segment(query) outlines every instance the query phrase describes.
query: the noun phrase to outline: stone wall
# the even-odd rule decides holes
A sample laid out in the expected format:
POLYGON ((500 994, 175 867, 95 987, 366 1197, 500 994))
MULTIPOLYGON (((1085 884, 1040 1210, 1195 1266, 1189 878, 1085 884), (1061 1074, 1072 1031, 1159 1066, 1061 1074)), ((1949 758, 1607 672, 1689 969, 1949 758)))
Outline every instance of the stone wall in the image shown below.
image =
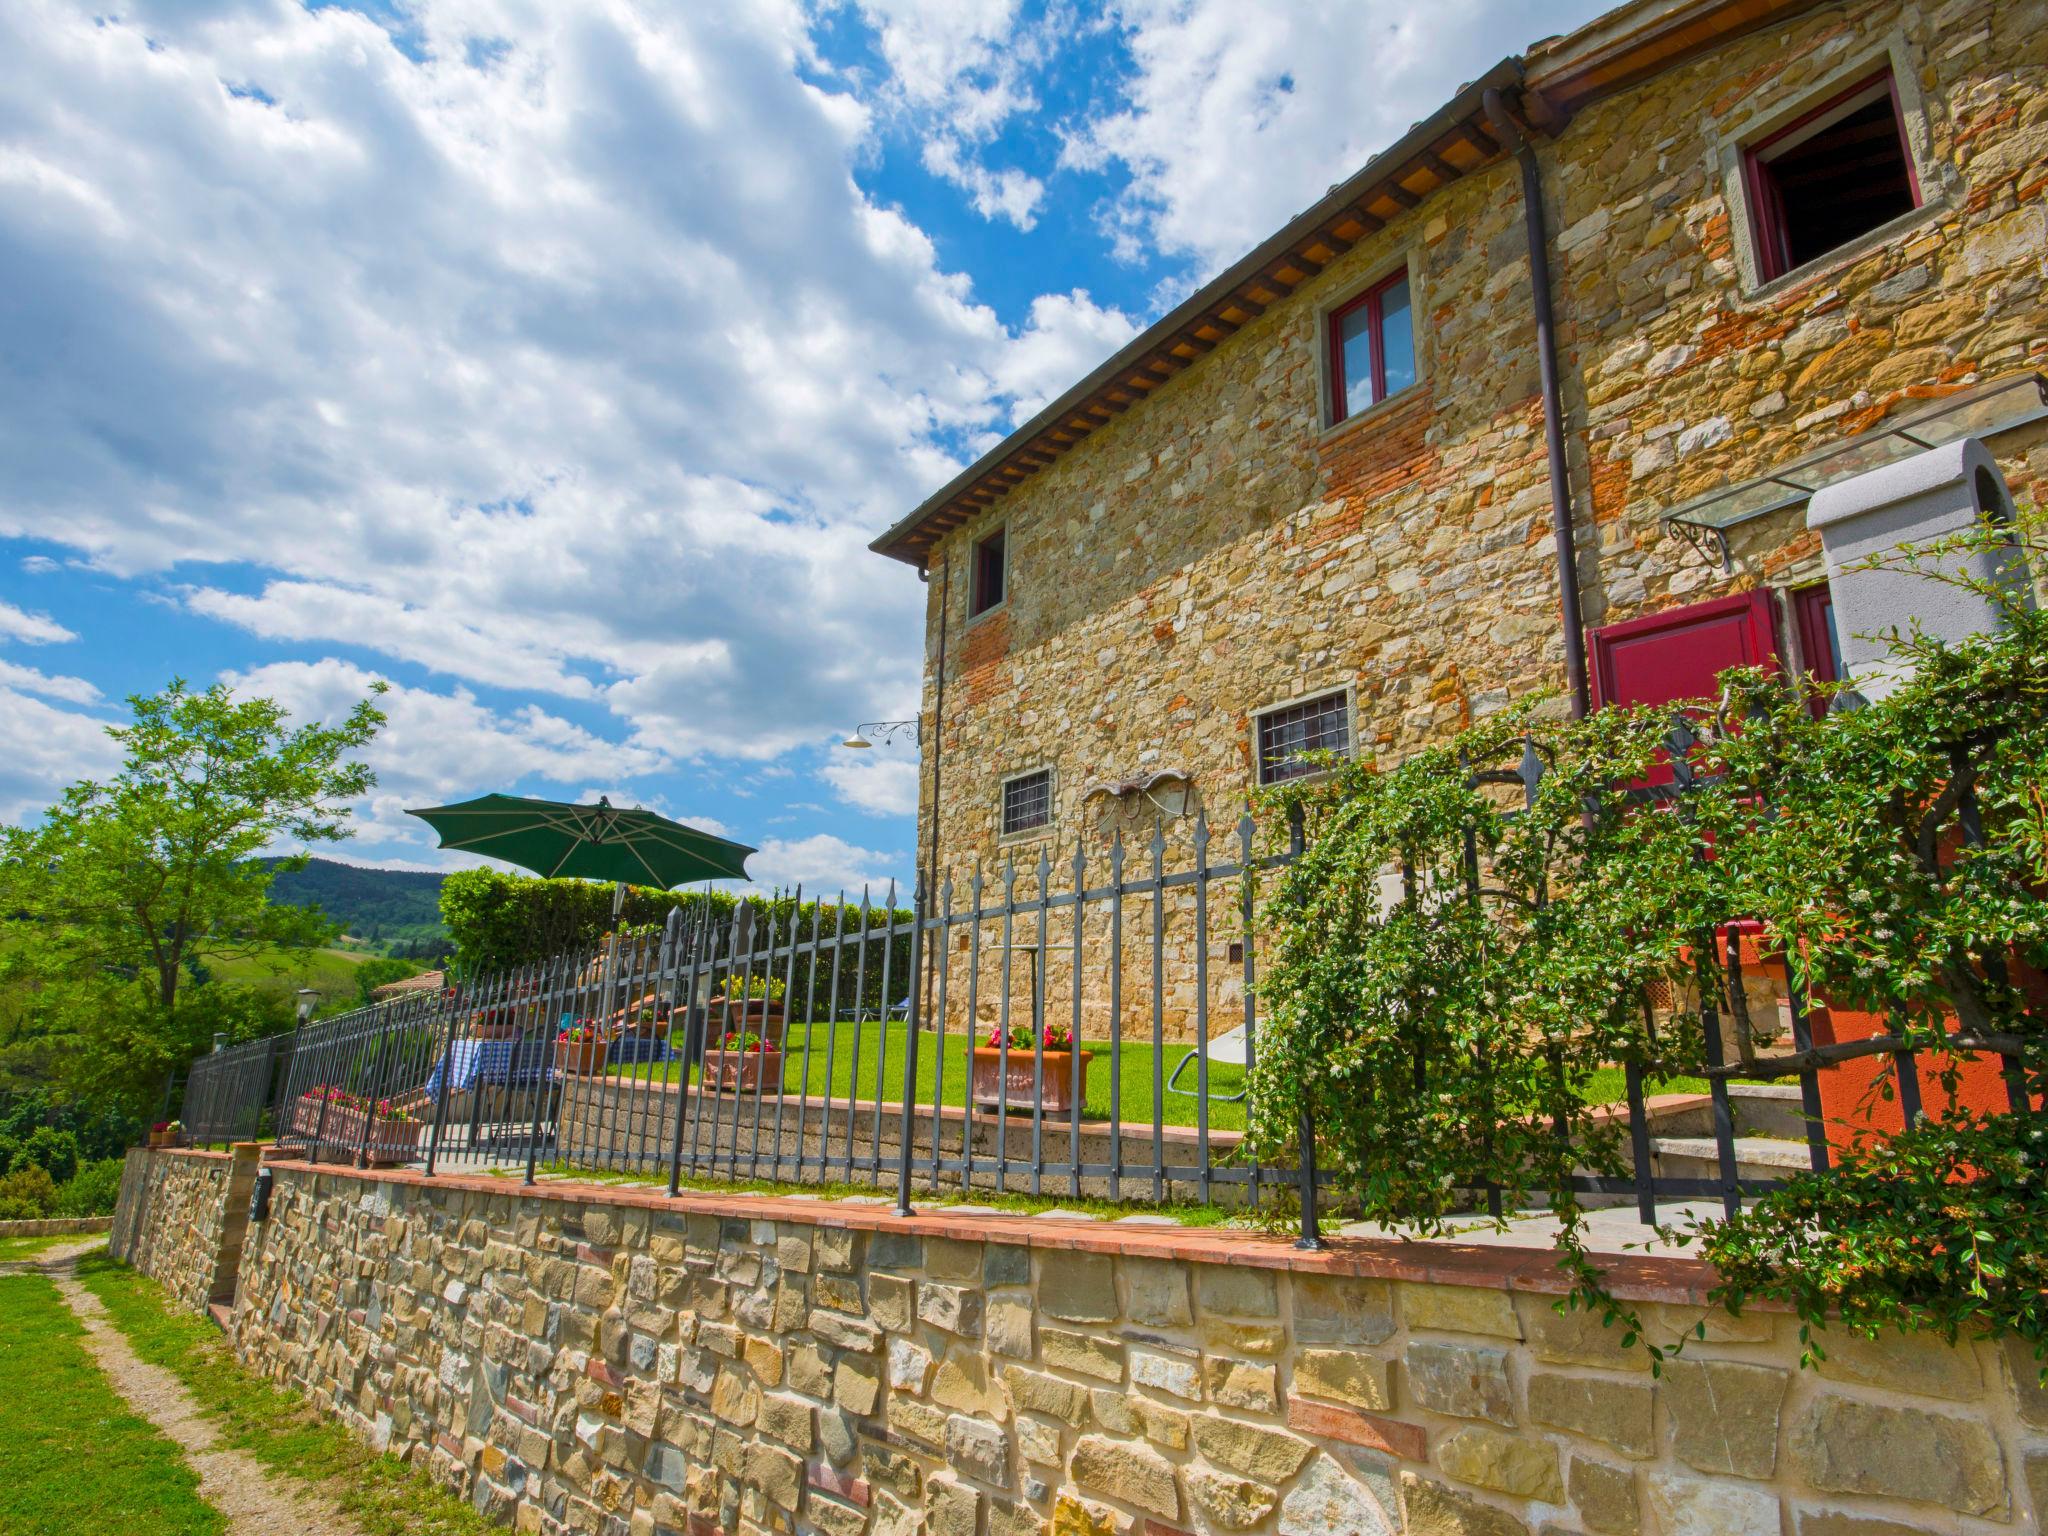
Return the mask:
POLYGON ((113 1256, 163 1283, 175 1301, 197 1312, 213 1299, 220 1257, 228 1242, 228 1194, 234 1163, 228 1154, 207 1151, 137 1148, 128 1152, 109 1246, 113 1256))
MULTIPOLYGON (((1142 866, 1153 808, 1084 795, 1097 783, 1177 765, 1224 843, 1251 787, 1254 712, 1331 689, 1351 690, 1362 747, 1394 758, 1564 679, 1519 178, 1505 162, 1455 183, 1393 222, 939 543, 928 594, 927 657, 947 627, 940 863, 963 889, 976 859, 994 884, 1013 855, 1028 899, 1040 851, 1051 851, 1059 890, 1077 838, 1098 881, 1113 831, 1142 866), (1327 432, 1319 407, 1318 315, 1404 259, 1413 263, 1421 384, 1327 432), (1055 817, 1047 839, 1002 844, 996 832, 1000 781, 1038 767, 1053 769, 1055 817), (998 523, 1007 528, 1010 577, 1004 606, 970 622, 966 553, 998 523)), ((1767 27, 1585 109, 1556 140, 1542 140, 1585 620, 1593 627, 1763 584, 1782 589, 1821 578, 1820 552, 1797 507, 1736 529, 1731 573, 1665 529, 1661 515, 1702 491, 1766 472, 1921 398, 2048 365, 2048 30, 2034 5, 1853 0, 1767 27), (1727 164, 1731 147, 1799 102, 1891 60, 1905 86, 1926 207, 1885 241, 1760 288, 1744 272, 1727 164)), ((1186 1035, 1195 936, 1184 904, 1168 919, 1169 1039, 1186 1035)), ((2033 424, 1992 444, 2022 501, 2048 476, 2048 426, 2033 424)), ((1149 943, 1126 947, 1126 1009, 1149 993, 1149 943)), ((1207 939, 1213 978, 1230 977, 1222 924, 1207 939)), ((949 951, 954 1012, 965 995, 965 958, 949 951)), ((1171 828, 1174 869, 1190 861, 1186 823, 1171 828)), ((928 666, 924 710, 935 709, 937 676, 928 666)), ((1236 1022, 1212 1000, 1212 1030, 1236 1022)))
POLYGON ((1344 1240, 1318 1256, 1251 1234, 966 1213, 901 1219, 873 1207, 742 1196, 720 1198, 338 1170, 279 1163, 270 1220, 251 1230, 231 1332, 240 1356, 523 1530, 703 1536, 782 1532, 893 1536, 1223 1532, 1605 1536, 1896 1536, 1905 1531, 2030 1531, 2048 1496, 2048 1399, 2019 1355, 1981 1342, 1833 1342, 1820 1372, 1799 1370, 1796 1330, 1784 1316, 1706 1311, 1698 1263, 1634 1259, 1615 1275, 1664 1339, 1704 1322, 1706 1335, 1658 1377, 1593 1319, 1553 1309, 1554 1266, 1544 1252, 1344 1240))

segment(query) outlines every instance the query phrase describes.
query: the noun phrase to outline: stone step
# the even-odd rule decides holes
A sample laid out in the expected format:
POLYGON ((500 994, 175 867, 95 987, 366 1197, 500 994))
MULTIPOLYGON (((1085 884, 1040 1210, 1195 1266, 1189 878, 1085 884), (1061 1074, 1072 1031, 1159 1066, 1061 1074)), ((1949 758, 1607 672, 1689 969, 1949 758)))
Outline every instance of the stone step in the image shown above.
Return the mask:
POLYGON ((1729 1094, 1738 1134, 1804 1142, 1807 1135, 1807 1124, 1803 1114, 1800 1087, 1795 1083, 1752 1084, 1730 1083, 1729 1094))
MULTIPOLYGON (((1776 1138, 1752 1136, 1736 1136, 1734 1143, 1738 1177, 1778 1183, 1795 1173, 1807 1171, 1811 1165, 1805 1143, 1776 1138)), ((1652 1160, 1658 1177, 1714 1179, 1720 1175, 1716 1142, 1712 1136, 1658 1136, 1652 1139, 1652 1160)))

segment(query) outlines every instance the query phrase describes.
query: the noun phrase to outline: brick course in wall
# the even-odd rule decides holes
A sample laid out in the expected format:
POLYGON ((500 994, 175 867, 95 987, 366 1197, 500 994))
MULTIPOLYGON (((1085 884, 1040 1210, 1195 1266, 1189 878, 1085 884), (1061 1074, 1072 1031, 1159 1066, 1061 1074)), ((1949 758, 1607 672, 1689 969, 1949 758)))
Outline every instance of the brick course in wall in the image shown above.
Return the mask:
MULTIPOLYGON (((1670 1258, 1623 1260, 1614 1277, 1661 1338, 1706 1326, 1661 1378, 1594 1318, 1554 1310, 1558 1277, 1548 1252, 1346 1240, 1315 1256, 1249 1233, 938 1212, 905 1220, 871 1207, 742 1196, 726 1198, 322 1169, 278 1163, 271 1218, 250 1233, 231 1330, 240 1357, 469 1496, 492 1517, 525 1531, 942 1536, 1408 1533, 1870 1536, 1907 1531, 2034 1530, 2048 1473, 2048 1401, 2021 1355, 1981 1341, 1838 1340, 1820 1372, 1799 1370, 1796 1330, 1783 1315, 1704 1308, 1705 1266, 1670 1258)), ((207 1257, 145 1229, 205 1218, 222 1170, 190 1154, 160 1154, 136 1252, 179 1293, 178 1263, 204 1271, 207 1257)))
MULTIPOLYGON (((1094 785, 1173 765, 1193 774, 1195 807, 1226 833, 1251 790, 1254 713, 1325 690, 1349 689, 1361 748, 1393 759, 1528 695, 1563 689, 1563 659, 1527 260, 1517 168, 1505 160, 1434 193, 939 541, 932 557, 926 656, 937 660, 941 594, 949 590, 940 865, 963 885, 977 859, 995 884, 1013 855, 1028 899, 1040 849, 1052 850, 1057 891, 1077 837, 1101 880, 1108 837, 1150 838, 1152 807, 1085 795, 1094 785), (1420 384, 1331 431, 1322 427, 1318 316, 1405 258, 1415 283, 1420 384), (998 839, 998 785, 1011 773, 1052 767, 1056 814, 1044 843, 998 839), (1007 528, 1010 577, 1003 609, 970 623, 966 552, 998 524, 1007 528)), ((1704 491, 1762 474, 1913 403, 1980 381, 2048 368, 2048 27, 2033 4, 1854 2, 1805 10, 1585 107, 1555 139, 1538 139, 1551 236, 1567 441, 1588 626, 1760 586, 1787 588, 1821 578, 1820 551, 1797 506, 1733 530, 1730 572, 1664 528, 1661 515, 1704 491), (1792 108, 1888 62, 1900 75, 1926 203, 1886 238, 1759 288, 1737 241, 1729 157, 1792 108)), ((2024 502, 2048 474, 2048 428, 2036 423, 1993 441, 2002 469, 2024 502)), ((1192 940, 1184 908, 1170 916, 1168 1038, 1186 1037, 1192 940)), ((1149 1007, 1148 950, 1140 934, 1127 950, 1129 1008, 1149 1007)), ((952 953, 954 1011, 965 994, 965 957, 952 953)), ((1186 823, 1171 827, 1176 868, 1188 861, 1186 823)), ((937 676, 927 675, 924 712, 937 709, 937 676)), ((1212 966, 1233 935, 1211 934, 1212 966)))

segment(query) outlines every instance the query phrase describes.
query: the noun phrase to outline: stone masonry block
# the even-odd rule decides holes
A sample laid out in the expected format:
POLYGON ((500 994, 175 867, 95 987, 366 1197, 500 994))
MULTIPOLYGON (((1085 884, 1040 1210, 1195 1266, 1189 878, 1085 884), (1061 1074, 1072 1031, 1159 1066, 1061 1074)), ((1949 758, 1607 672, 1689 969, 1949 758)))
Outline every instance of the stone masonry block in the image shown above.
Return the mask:
POLYGON ((1552 1504, 1562 1503, 1565 1494, 1555 1445, 1545 1439, 1515 1435, 1476 1425, 1458 1428, 1438 1441, 1435 1460, 1442 1472, 1460 1481, 1520 1497, 1552 1504))
POLYGON ((1203 1519, 1207 1528, 1228 1531, 1248 1530, 1260 1524, 1278 1503, 1278 1494, 1262 1484, 1198 1467, 1190 1467, 1185 1474, 1186 1489, 1190 1503, 1203 1519))
POLYGON ((1571 1459, 1567 1481, 1570 1498, 1586 1528, 1600 1536, 1637 1536, 1641 1529, 1641 1515, 1634 1469, 1575 1455, 1571 1459))
POLYGON ((1151 1511, 1171 1521, 1179 1516, 1179 1494, 1173 1466, 1149 1447, 1116 1441, 1102 1435, 1088 1435, 1078 1439, 1069 1463, 1070 1476, 1079 1488, 1151 1511))
POLYGON ((1190 1425, 1197 1450, 1211 1462, 1275 1486, 1286 1483, 1305 1463, 1316 1449, 1308 1442, 1283 1431, 1220 1417, 1200 1415, 1193 1417, 1190 1425))
POLYGON ((1125 1366, 1125 1346, 1119 1342, 1102 1339, 1086 1333, 1048 1327, 1039 1331, 1040 1360, 1048 1368, 1075 1372, 1111 1382, 1122 1382, 1125 1366))
POLYGON ((1086 1388, 1050 1375, 1016 1365, 1003 1367, 1002 1378, 1016 1411, 1046 1414, 1078 1428, 1086 1421, 1088 1394, 1086 1388))
POLYGON ((1640 1344, 1624 1348, 1621 1343, 1625 1330, 1621 1325, 1604 1326, 1601 1312, 1583 1307, 1559 1311, 1556 1303, 1546 1296, 1525 1294, 1516 1296, 1517 1309, 1530 1352, 1545 1363, 1582 1364, 1648 1372, 1650 1357, 1640 1344))
POLYGON ((1212 1356, 1204 1359, 1202 1366, 1202 1381, 1208 1400, 1223 1407, 1247 1409, 1256 1412, 1273 1414, 1279 1411, 1276 1367, 1268 1363, 1258 1363, 1212 1356))
POLYGON ((1517 1340, 1523 1336, 1511 1296, 1505 1291, 1479 1287, 1424 1283, 1401 1283, 1396 1287, 1402 1321, 1412 1330, 1430 1330, 1487 1335, 1517 1340))
POLYGON ((1387 1361, 1377 1356, 1355 1351, 1304 1348, 1295 1355, 1293 1389, 1306 1395, 1347 1403, 1367 1409, 1386 1410, 1394 1406, 1387 1361))
POLYGON ((1386 1281, 1353 1277, 1294 1274, 1290 1280, 1291 1311, 1295 1340, 1304 1344, 1331 1344, 1353 1348, 1385 1342, 1394 1332, 1393 1287, 1386 1281))
MULTIPOLYGON (((914 1315, 915 1286, 913 1281, 899 1276, 887 1275, 868 1276, 868 1315, 881 1328, 894 1332, 901 1332, 911 1328, 914 1315)), ((823 1280, 821 1276, 819 1294, 823 1296, 823 1280)), ((851 1309, 841 1306, 838 1310, 846 1311, 851 1309)))
POLYGON ((1204 1313, 1257 1318, 1274 1317, 1278 1310, 1278 1289, 1275 1272, 1265 1269, 1205 1264, 1196 1271, 1197 1298, 1204 1313))
POLYGON ((1277 1530, 1280 1536, 1327 1536, 1340 1532, 1364 1536, 1393 1536, 1391 1498, 1385 1505, 1364 1484, 1349 1476, 1333 1457, 1318 1454, 1282 1502, 1277 1530))
POLYGON ((1407 1536, 1528 1536, 1529 1528, 1523 1521, 1492 1504, 1412 1472, 1402 1473, 1401 1494, 1407 1536))
POLYGON ((1654 1513, 1659 1536, 1781 1536, 1780 1500, 1774 1493, 1755 1485, 1723 1478, 1695 1478, 1667 1472, 1650 1473, 1648 1505, 1654 1513))
POLYGON ((984 1333, 989 1349, 994 1353, 1018 1359, 1030 1359, 1034 1352, 1034 1314, 1029 1293, 1024 1291, 1006 1291, 988 1294, 984 1310, 984 1333))
POLYGON ((1506 1350, 1434 1341, 1410 1342, 1406 1351, 1406 1376, 1409 1395, 1417 1406, 1457 1417, 1488 1420, 1507 1427, 1516 1423, 1512 1389, 1508 1378, 1506 1350))
POLYGON ((979 1337, 981 1332, 983 1299, 980 1291, 966 1287, 926 1281, 919 1289, 917 1311, 921 1320, 935 1327, 967 1337, 979 1337))
POLYGON ((1108 1322, 1117 1319, 1118 1309, 1113 1263, 1109 1256, 1063 1250, 1049 1250, 1039 1256, 1038 1310, 1050 1317, 1077 1322, 1108 1322))
POLYGON ((1678 1458, 1699 1471, 1768 1479, 1776 1470, 1781 1407, 1789 1385, 1789 1373, 1776 1367, 1733 1362, 1678 1359, 1664 1362, 1662 1394, 1673 1428, 1673 1451, 1678 1458))
POLYGON ((1926 1500, 1971 1515, 2003 1515, 2009 1501, 1998 1440, 1980 1420, 1912 1408, 1896 1407, 1829 1394, 1816 1399, 1800 1418, 1789 1443, 1794 1465, 1809 1484, 1819 1490, 1926 1500))
POLYGON ((1796 1511, 1795 1526, 1796 1536, 1923 1536, 1926 1527, 1888 1518, 1857 1514, 1831 1509, 1804 1508, 1796 1511))
POLYGON ((1123 1280, 1126 1316, 1134 1323, 1165 1327, 1184 1326, 1192 1322, 1188 1266, 1177 1261, 1129 1257, 1121 1257, 1116 1261, 1123 1280))
POLYGON ((1826 1354, 1817 1367, 1823 1378, 1961 1402, 1977 1402, 1983 1390, 1983 1376, 1972 1342, 1966 1337, 1953 1347, 1938 1338, 1889 1333, 1872 1340, 1847 1331, 1830 1330, 1819 1333, 1814 1340, 1826 1354))
POLYGON ((1129 1353, 1132 1384, 1149 1387, 1192 1402, 1202 1400, 1200 1363, 1193 1357, 1160 1350, 1132 1348, 1129 1353))
POLYGON ((1567 1430, 1602 1442, 1641 1459, 1654 1454, 1652 1385, 1648 1380, 1607 1376, 1575 1376, 1536 1369, 1528 1377, 1527 1396, 1530 1419, 1540 1425, 1567 1430))

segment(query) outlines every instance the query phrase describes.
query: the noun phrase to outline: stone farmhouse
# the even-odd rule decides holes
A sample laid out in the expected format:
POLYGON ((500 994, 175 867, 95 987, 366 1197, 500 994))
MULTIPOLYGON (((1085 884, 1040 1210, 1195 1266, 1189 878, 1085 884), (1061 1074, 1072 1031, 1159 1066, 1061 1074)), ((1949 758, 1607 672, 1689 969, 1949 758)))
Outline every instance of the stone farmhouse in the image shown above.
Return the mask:
POLYGON ((2017 498, 2031 501, 2048 475, 2048 6, 2036 0, 1634 0, 1588 26, 1503 61, 1064 394, 873 543, 928 576, 921 854, 945 875, 1098 856, 1112 831, 1148 840, 1157 815, 1183 840, 1198 809, 1226 837, 1254 787, 1299 771, 1307 747, 1400 756, 1522 696, 1548 691, 1559 709, 1696 696, 1722 666, 1766 660, 1832 677, 1837 651, 1818 538, 1805 528, 1806 493, 1840 474, 1964 432, 1987 439, 2017 498))

